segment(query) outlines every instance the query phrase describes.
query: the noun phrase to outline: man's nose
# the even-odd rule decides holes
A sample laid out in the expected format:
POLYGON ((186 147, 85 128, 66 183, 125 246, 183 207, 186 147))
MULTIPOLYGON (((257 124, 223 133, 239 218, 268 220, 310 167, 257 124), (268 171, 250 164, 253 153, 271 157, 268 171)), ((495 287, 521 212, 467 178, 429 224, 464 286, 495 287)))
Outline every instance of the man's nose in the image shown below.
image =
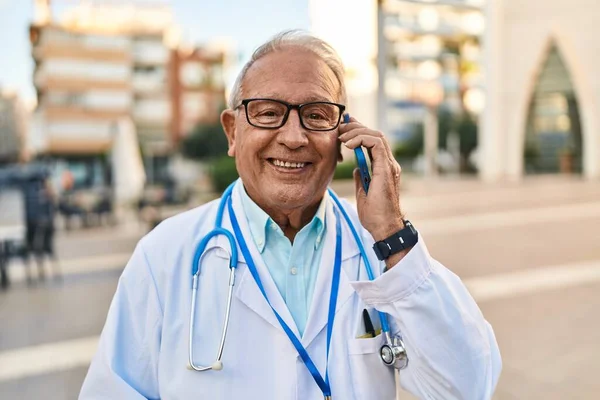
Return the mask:
POLYGON ((284 126, 280 128, 277 138, 278 143, 282 144, 291 149, 295 149, 304 146, 308 144, 307 130, 301 124, 298 110, 291 110, 287 120, 284 126))

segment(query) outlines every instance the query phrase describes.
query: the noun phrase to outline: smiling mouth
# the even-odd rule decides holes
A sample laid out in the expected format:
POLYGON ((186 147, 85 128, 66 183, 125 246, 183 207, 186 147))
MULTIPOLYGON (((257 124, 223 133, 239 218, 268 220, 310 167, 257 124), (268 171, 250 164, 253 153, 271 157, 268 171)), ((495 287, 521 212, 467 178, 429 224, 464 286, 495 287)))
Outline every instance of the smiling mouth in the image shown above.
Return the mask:
POLYGON ((312 163, 304 162, 292 162, 280 160, 278 159, 270 158, 269 157, 268 162, 277 167, 284 168, 292 170, 296 170, 304 168, 306 166, 311 164, 312 163))

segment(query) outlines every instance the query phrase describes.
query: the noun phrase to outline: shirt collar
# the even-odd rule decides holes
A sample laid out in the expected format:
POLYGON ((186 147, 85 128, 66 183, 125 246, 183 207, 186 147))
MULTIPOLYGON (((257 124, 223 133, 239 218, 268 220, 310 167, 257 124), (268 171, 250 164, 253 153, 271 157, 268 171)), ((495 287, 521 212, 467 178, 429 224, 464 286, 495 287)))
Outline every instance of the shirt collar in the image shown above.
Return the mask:
MULTIPOLYGON (((275 223, 266 212, 259 207, 247 194, 245 188, 240 191, 243 209, 246 215, 253 240, 259 251, 262 253, 266 244, 266 232, 271 223, 275 223)), ((325 220, 327 204, 329 199, 329 194, 327 190, 313 218, 308 226, 315 225, 317 234, 314 246, 317 248, 322 240, 323 233, 325 229, 325 220)))

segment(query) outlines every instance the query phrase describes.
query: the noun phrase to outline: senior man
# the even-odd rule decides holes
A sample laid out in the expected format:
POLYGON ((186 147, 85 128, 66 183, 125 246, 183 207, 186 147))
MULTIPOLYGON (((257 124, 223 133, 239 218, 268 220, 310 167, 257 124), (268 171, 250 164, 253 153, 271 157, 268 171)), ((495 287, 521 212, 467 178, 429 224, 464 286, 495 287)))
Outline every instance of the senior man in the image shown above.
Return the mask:
POLYGON ((400 200, 400 169, 383 134, 361 124, 355 119, 342 123, 346 100, 342 62, 331 47, 319 39, 300 32, 284 32, 258 48, 239 76, 221 119, 240 178, 222 198, 165 221, 140 241, 119 281, 96 354, 82 388, 80 399, 394 399, 397 384, 421 399, 490 399, 502 368, 494 333, 460 279, 429 255, 422 236, 405 219, 400 200), (366 194, 355 171, 357 212, 327 189, 341 155, 341 143, 349 148, 366 147, 372 156, 372 182, 366 194), (230 258, 238 255, 234 278, 230 279, 230 258), (371 266, 374 280, 370 282, 367 263, 371 266), (218 225, 218 235, 210 233, 218 225))

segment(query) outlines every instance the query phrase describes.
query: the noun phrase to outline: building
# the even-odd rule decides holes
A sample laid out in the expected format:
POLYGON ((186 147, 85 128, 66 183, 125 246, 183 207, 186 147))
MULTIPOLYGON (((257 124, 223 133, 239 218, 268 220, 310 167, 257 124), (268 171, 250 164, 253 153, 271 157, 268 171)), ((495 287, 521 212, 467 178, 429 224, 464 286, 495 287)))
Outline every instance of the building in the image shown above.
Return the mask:
POLYGON ((0 89, 0 164, 14 163, 26 160, 27 156, 26 144, 27 114, 25 108, 16 93, 0 89))
POLYGON ((475 119, 483 107, 484 98, 481 68, 481 52, 480 39, 485 27, 481 0, 373 0, 347 3, 341 0, 312 0, 310 4, 311 30, 332 44, 340 54, 347 68, 348 110, 364 123, 385 133, 406 170, 417 169, 432 175, 441 167, 449 172, 470 170, 469 155, 476 146, 477 136, 475 119), (438 157, 438 147, 445 147, 448 151, 444 159, 438 157), (419 153, 424 153, 424 162, 413 163, 419 153), (459 134, 450 135, 452 126, 458 126, 459 134), (438 114, 443 114, 444 119, 438 119, 438 114), (445 142, 438 142, 440 136, 445 142))
MULTIPOLYGON (((463 113, 477 115, 483 106, 480 39, 485 23, 480 3, 473 0, 441 0, 437 1, 405 0, 379 0, 348 2, 340 0, 315 0, 310 2, 311 30, 332 44, 340 54, 347 70, 346 80, 349 97, 349 111, 369 126, 376 127, 387 135, 393 146, 400 144, 412 138, 421 130, 421 126, 437 126, 434 117, 438 108, 457 116, 463 113)), ((438 146, 437 134, 429 129, 422 129, 429 133, 426 138, 436 136, 433 145, 427 140, 429 150, 425 152, 434 165, 438 146)))
POLYGON ((386 118, 385 125, 392 138, 400 141, 410 136, 415 130, 415 126, 423 123, 425 113, 424 106, 437 106, 454 115, 464 112, 477 113, 481 111, 483 94, 480 67, 480 48, 479 39, 484 31, 485 23, 480 3, 472 0, 440 0, 435 2, 420 0, 388 0, 379 2, 379 37, 381 54, 379 61, 384 100, 380 118, 386 118))
POLYGON ((83 3, 68 10, 60 23, 51 21, 48 1, 36 1, 37 20, 30 26, 30 37, 35 64, 34 79, 38 102, 35 133, 38 155, 56 162, 58 170, 69 169, 74 176, 76 187, 91 187, 110 184, 111 174, 107 155, 112 149, 117 127, 123 118, 133 119, 140 145, 152 159, 158 141, 163 148, 168 146, 168 131, 170 120, 170 100, 166 68, 169 61, 169 49, 161 41, 169 25, 169 10, 164 8, 135 8, 127 5, 83 3))
POLYGON ((77 187, 87 187, 106 183, 106 172, 108 167, 104 155, 111 149, 113 140, 112 133, 115 122, 130 114, 133 99, 130 80, 131 56, 129 50, 132 41, 127 37, 82 33, 57 25, 31 25, 30 32, 33 57, 35 62, 34 83, 37 93, 38 106, 35 112, 36 126, 33 141, 37 143, 38 154, 59 162, 62 168, 69 168, 75 176, 77 187))
POLYGON ((221 111, 225 108, 225 89, 224 70, 227 64, 227 52, 222 48, 208 47, 200 48, 196 47, 188 49, 182 48, 172 50, 170 71, 171 91, 172 122, 171 131, 173 143, 177 144, 191 132, 198 123, 212 124, 218 124, 221 111))
POLYGON ((570 172, 580 173, 588 179, 598 179, 600 175, 600 82, 597 77, 600 66, 600 55, 596 33, 599 33, 600 3, 593 0, 504 0, 487 2, 486 10, 488 25, 484 39, 486 67, 486 87, 487 97, 481 132, 480 173, 485 180, 519 179, 526 173, 570 172))
POLYGON ((75 175, 77 187, 89 187, 109 184, 111 175, 107 154, 111 152, 115 139, 115 129, 123 118, 132 120, 138 142, 143 156, 148 184, 160 184, 170 179, 169 163, 181 139, 195 122, 218 119, 219 106, 224 98, 221 66, 224 59, 223 55, 197 49, 190 52, 179 50, 179 41, 171 10, 167 5, 147 3, 83 2, 67 10, 60 23, 51 21, 48 1, 36 0, 36 21, 30 26, 30 36, 35 63, 34 82, 38 96, 34 134, 38 155, 54 160, 62 169, 67 168, 75 175), (195 79, 201 79, 199 86, 195 79))

